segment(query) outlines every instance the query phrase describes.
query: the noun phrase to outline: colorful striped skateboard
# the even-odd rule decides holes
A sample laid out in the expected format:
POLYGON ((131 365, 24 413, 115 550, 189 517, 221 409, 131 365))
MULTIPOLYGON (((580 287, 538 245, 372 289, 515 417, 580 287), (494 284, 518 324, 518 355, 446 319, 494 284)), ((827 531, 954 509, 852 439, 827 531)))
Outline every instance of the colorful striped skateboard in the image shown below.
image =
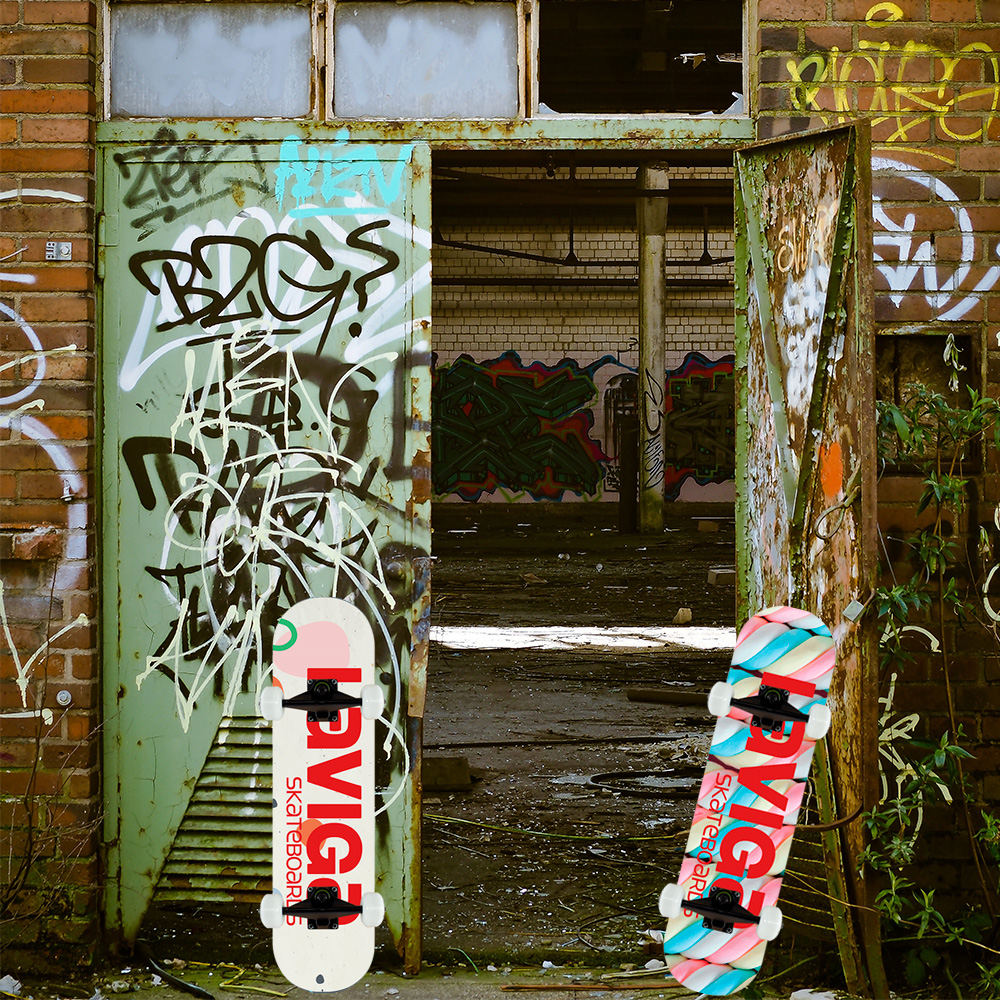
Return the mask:
POLYGON ((342 599, 312 598, 295 604, 278 622, 273 639, 273 684, 261 691, 261 715, 273 722, 273 891, 261 899, 261 922, 272 930, 274 959, 284 976, 297 987, 314 992, 331 992, 352 986, 368 971, 374 954, 374 929, 383 919, 384 903, 375 890, 374 833, 375 720, 382 714, 384 697, 374 677, 374 638, 370 624, 361 611, 342 599))
POLYGON ((830 715, 826 702, 835 659, 835 646, 829 630, 815 615, 787 607, 775 607, 759 612, 740 630, 727 680, 712 687, 708 708, 718 719, 678 882, 665 886, 660 897, 660 912, 668 919, 664 942, 665 959, 675 979, 694 992, 723 997, 744 989, 760 971, 767 941, 775 939, 781 927, 781 912, 776 906, 815 745, 829 729, 830 715))

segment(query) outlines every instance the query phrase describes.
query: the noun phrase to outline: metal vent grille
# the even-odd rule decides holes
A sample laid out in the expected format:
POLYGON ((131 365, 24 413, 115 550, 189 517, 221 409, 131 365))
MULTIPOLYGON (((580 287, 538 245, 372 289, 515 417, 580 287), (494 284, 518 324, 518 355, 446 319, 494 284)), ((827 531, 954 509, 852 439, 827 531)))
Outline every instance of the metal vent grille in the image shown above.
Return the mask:
POLYGON ((204 766, 159 881, 153 903, 258 903, 261 893, 270 889, 272 812, 271 767, 272 754, 270 725, 255 717, 239 717, 223 720, 204 766))

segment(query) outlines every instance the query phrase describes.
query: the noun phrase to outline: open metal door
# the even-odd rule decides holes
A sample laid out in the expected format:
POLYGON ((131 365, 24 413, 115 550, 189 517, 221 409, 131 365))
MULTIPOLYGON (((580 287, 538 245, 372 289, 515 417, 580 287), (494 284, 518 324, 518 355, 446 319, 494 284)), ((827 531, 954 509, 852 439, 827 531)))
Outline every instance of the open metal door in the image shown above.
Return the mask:
POLYGON ((337 596, 352 601, 373 623, 389 719, 378 767, 378 871, 390 932, 409 970, 420 965, 420 747, 429 610, 430 158, 428 146, 353 144, 344 132, 286 136, 287 126, 270 141, 219 141, 220 131, 207 122, 179 138, 165 126, 149 144, 103 146, 99 270, 102 280, 103 566, 108 926, 130 942, 155 896, 200 903, 256 900, 270 884, 270 730, 257 720, 256 697, 268 678, 273 627, 284 609, 309 596, 337 596))
POLYGON ((870 148, 866 126, 850 125, 754 145, 736 154, 737 421, 738 620, 768 605, 789 604, 814 612, 830 626, 837 644, 837 668, 831 692, 832 731, 816 754, 815 785, 820 822, 837 824, 823 836, 835 927, 850 990, 869 996, 886 996, 876 915, 871 909, 875 886, 861 877, 857 860, 864 845, 860 811, 876 805, 878 793, 877 707, 878 687, 873 614, 857 617, 852 601, 867 602, 874 584, 876 549, 872 305, 870 148))

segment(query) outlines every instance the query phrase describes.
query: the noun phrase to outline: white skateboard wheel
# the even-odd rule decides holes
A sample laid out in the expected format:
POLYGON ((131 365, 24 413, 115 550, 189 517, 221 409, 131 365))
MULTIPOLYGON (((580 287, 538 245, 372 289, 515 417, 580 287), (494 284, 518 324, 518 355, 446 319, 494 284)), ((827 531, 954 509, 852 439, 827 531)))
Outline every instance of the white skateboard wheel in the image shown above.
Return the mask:
POLYGON ((385 907, 383 899, 378 892, 369 892, 362 895, 361 902, 362 909, 361 918, 363 924, 367 927, 377 927, 382 923, 385 913, 385 907))
POLYGON ((781 929, 783 920, 781 910, 775 906, 764 906, 761 911, 758 926, 758 934, 761 940, 768 942, 773 941, 778 935, 781 929))
POLYGON ((281 687, 272 684, 261 691, 260 702, 260 709, 262 717, 268 721, 275 722, 281 719, 283 715, 283 691, 281 687))
POLYGON ((731 705, 733 693, 733 686, 725 682, 721 681, 715 684, 710 692, 708 700, 708 708, 710 713, 717 717, 722 717, 728 715, 731 705))
POLYGON ((818 741, 826 735, 830 727, 831 721, 831 714, 829 708, 824 704, 816 704, 811 707, 805 730, 805 735, 807 739, 818 741))
POLYGON ((362 716, 366 719, 377 719, 382 715, 384 708, 384 693, 380 687, 372 684, 364 686, 361 691, 361 708, 362 716))
POLYGON ((661 915, 668 919, 672 919, 680 916, 683 899, 683 893, 680 886, 676 883, 671 883, 664 886, 659 898, 659 911, 661 915))
POLYGON ((260 916, 263 926, 269 929, 275 929, 280 925, 282 918, 283 898, 280 892, 271 892, 262 897, 260 905, 260 916))

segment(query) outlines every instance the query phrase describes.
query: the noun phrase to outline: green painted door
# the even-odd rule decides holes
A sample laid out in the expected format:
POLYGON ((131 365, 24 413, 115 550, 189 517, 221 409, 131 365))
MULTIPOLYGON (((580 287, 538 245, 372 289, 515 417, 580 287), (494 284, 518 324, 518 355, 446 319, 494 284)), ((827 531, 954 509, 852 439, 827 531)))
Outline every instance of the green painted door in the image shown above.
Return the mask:
POLYGON ((850 988, 868 997, 884 989, 873 886, 862 878, 857 860, 865 844, 860 811, 876 805, 878 792, 877 705, 878 691, 873 608, 859 617, 850 605, 869 601, 875 581, 875 488, 870 155, 866 127, 852 125, 759 144, 735 154, 738 430, 737 434, 738 618, 768 605, 791 604, 818 614, 830 627, 837 644, 837 666, 829 695, 833 719, 831 734, 817 749, 814 777, 821 822, 854 817, 823 835, 831 897, 844 902, 834 906, 837 936, 850 988))
POLYGON ((100 238, 103 422, 102 494, 108 923, 130 942, 156 894, 186 893, 191 902, 256 899, 268 886, 270 843, 269 732, 256 721, 256 697, 268 679, 273 625, 284 609, 305 597, 334 595, 354 602, 373 623, 391 726, 383 726, 378 780, 379 884, 394 942, 411 968, 419 964, 419 755, 428 623, 430 324, 430 160, 428 146, 354 143, 346 133, 320 130, 249 143, 205 125, 180 137, 165 126, 150 144, 103 146, 100 238))

